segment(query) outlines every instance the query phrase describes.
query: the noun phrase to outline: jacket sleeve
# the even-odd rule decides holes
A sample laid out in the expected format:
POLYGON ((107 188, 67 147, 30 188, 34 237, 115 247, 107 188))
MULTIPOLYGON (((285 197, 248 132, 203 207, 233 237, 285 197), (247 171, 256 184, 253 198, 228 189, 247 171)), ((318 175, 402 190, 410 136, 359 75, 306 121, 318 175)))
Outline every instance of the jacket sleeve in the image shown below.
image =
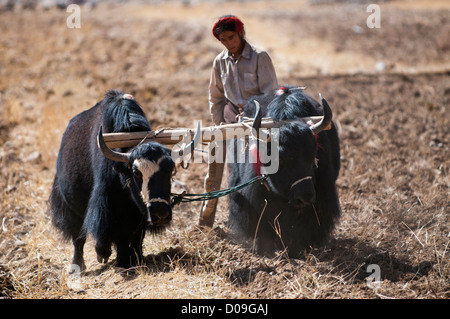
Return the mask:
POLYGON ((210 82, 209 87, 209 104, 211 116, 214 123, 218 125, 222 122, 224 122, 224 107, 226 103, 226 99, 223 86, 219 64, 216 57, 213 63, 213 68, 211 74, 210 82))
POLYGON ((258 56, 258 82, 261 93, 265 94, 266 93, 274 89, 278 88, 278 83, 276 73, 271 59, 269 55, 265 52, 261 52, 258 56))

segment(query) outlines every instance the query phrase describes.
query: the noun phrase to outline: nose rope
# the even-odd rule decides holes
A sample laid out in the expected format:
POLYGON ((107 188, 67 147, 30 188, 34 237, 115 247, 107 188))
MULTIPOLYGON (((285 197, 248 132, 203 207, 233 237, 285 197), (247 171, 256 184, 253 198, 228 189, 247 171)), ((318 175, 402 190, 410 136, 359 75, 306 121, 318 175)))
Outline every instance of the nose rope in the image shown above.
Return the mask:
POLYGON ((291 189, 298 184, 306 180, 312 179, 312 176, 308 176, 304 177, 296 181, 291 185, 290 189, 291 189))
POLYGON ((163 203, 169 206, 170 206, 170 204, 167 200, 160 198, 152 198, 150 199, 145 203, 149 204, 155 202, 163 203))

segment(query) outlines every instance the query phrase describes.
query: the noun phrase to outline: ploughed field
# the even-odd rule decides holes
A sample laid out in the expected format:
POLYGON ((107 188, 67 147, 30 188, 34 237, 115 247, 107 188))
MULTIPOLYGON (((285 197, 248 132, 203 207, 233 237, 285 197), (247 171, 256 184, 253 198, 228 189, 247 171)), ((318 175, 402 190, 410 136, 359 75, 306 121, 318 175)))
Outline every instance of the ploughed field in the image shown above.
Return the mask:
MULTIPOLYGON (((67 21, 71 13, 57 8, 2 8, 0 13, 0 208, 0 297, 19 298, 449 298, 450 186, 450 6, 448 1, 385 1, 379 3, 381 22, 380 28, 369 28, 366 23, 368 3, 355 1, 261 1, 183 4, 176 2, 165 3, 106 4, 101 1, 96 7, 81 6, 80 28, 68 28, 67 21), (52 226, 46 211, 61 136, 70 118, 101 100, 108 89, 117 88, 133 95, 142 106, 153 128, 193 126, 195 120, 202 120, 203 126, 211 125, 207 99, 210 70, 214 57, 223 49, 210 32, 214 19, 229 12, 244 19, 248 41, 267 50, 273 59, 280 84, 306 86, 306 93, 317 98, 319 91, 331 105, 340 136, 342 165, 337 184, 342 208, 342 216, 327 246, 306 251, 298 258, 288 258, 281 251, 273 258, 252 254, 252 242, 236 241, 227 225, 227 199, 220 200, 214 229, 197 229, 200 202, 176 205, 172 226, 160 236, 147 236, 144 242, 145 263, 129 275, 114 266, 115 252, 106 265, 97 263, 93 240, 88 240, 85 248, 86 270, 81 277, 66 274, 72 255, 72 244, 64 242, 52 226)), ((187 171, 178 166, 174 192, 202 193, 207 164, 192 163, 187 171)))

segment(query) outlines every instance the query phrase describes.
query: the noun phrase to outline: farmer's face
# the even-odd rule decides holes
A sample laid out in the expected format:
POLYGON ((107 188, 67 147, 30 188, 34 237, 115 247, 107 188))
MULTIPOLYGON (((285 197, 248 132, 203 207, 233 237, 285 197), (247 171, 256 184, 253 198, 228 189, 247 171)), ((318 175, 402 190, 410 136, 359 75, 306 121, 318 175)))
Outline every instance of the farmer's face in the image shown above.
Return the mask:
POLYGON ((223 31, 219 36, 220 41, 226 48, 231 54, 235 56, 240 54, 242 51, 242 44, 243 42, 241 37, 237 32, 229 31, 223 31))

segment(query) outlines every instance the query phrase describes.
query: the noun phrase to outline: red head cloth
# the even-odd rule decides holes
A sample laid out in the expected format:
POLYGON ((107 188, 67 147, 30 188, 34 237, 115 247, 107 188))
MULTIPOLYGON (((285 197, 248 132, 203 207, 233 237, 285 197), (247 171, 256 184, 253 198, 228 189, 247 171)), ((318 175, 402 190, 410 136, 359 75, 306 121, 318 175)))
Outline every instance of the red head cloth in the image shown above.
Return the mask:
POLYGON ((232 16, 222 17, 218 22, 216 22, 213 27, 212 30, 213 35, 219 40, 219 37, 220 33, 224 31, 234 31, 240 34, 244 31, 244 25, 242 21, 236 17, 232 16), (217 32, 218 34, 215 33, 216 29, 221 27, 222 28, 221 32, 217 32))

